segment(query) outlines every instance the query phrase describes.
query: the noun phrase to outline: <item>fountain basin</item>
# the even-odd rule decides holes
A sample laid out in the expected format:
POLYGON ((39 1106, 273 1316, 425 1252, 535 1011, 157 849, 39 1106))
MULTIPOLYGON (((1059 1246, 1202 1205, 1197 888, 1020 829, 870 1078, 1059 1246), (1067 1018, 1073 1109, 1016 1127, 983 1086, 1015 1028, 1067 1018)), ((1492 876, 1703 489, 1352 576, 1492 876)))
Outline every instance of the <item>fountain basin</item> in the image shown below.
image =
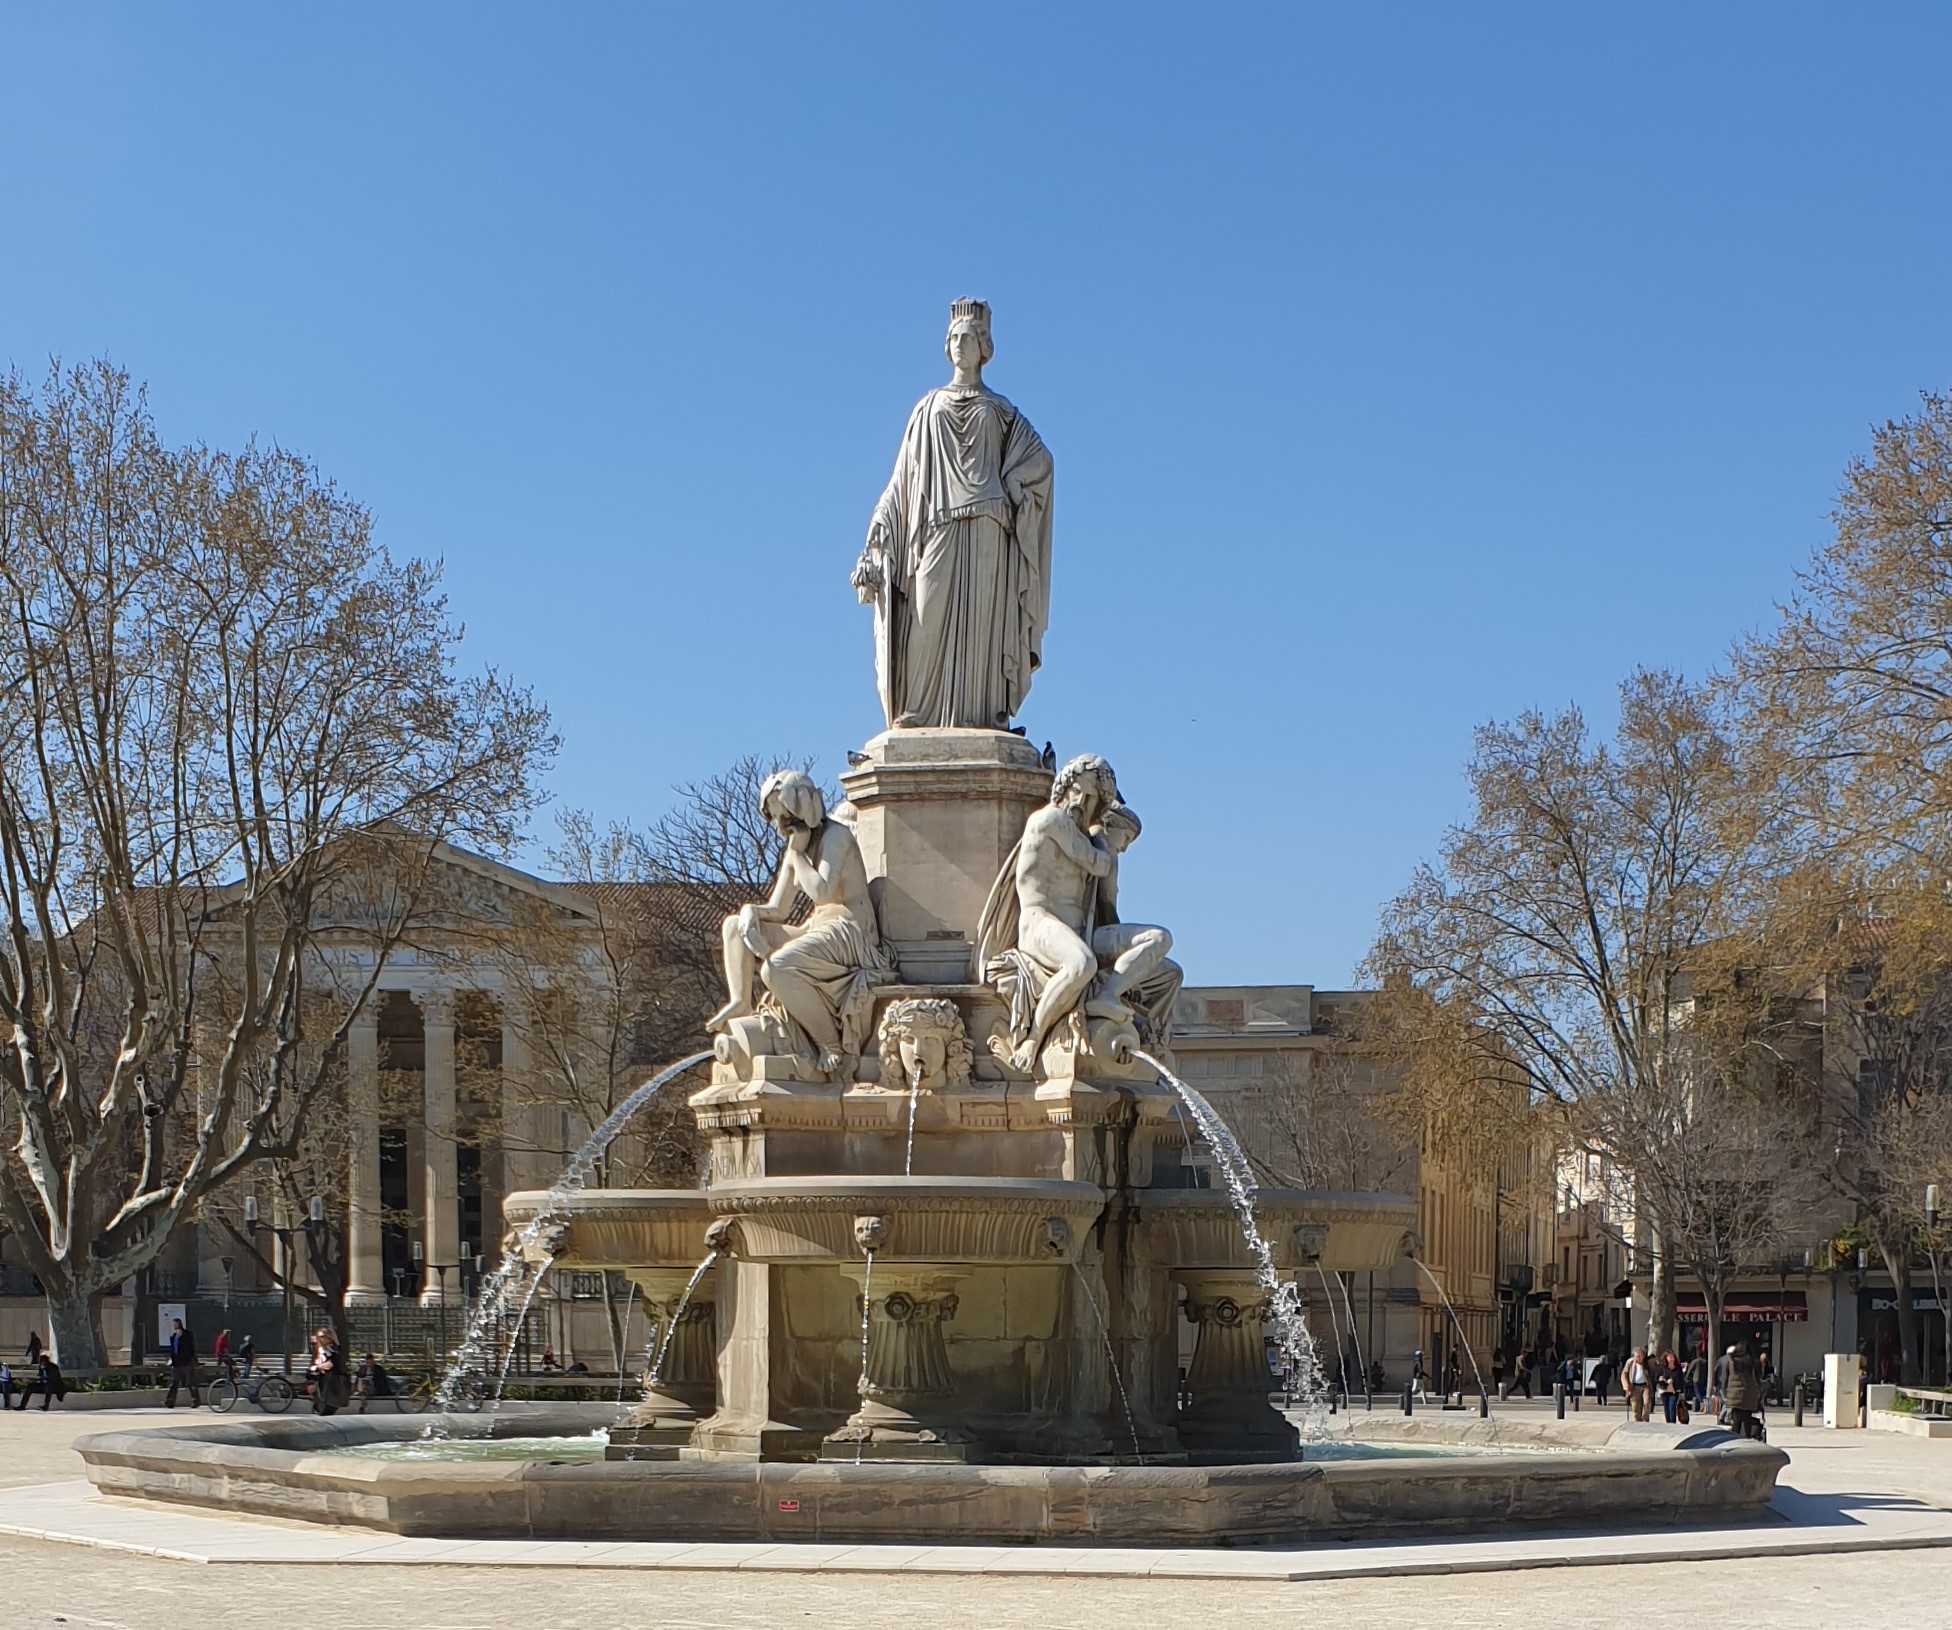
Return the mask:
POLYGON ((713 1212, 734 1222, 732 1249, 741 1260, 782 1265, 863 1261, 870 1242, 878 1264, 927 1263, 974 1265, 1059 1264, 1075 1261, 1080 1244, 1104 1207, 1104 1193, 1093 1184, 1050 1179, 967 1177, 908 1177, 845 1175, 761 1179, 721 1185, 708 1195, 713 1212), (860 1219, 879 1219, 879 1227, 867 1226, 860 1219))
MULTIPOLYGON (((1268 1244, 1276 1270, 1313 1269, 1317 1259, 1328 1272, 1378 1270, 1391 1267, 1405 1255, 1405 1239, 1417 1224, 1418 1202, 1414 1197, 1384 1194, 1265 1188, 1253 1190, 1255 1222, 1268 1244)), ((1161 1235, 1148 1249, 1154 1258, 1176 1269, 1251 1270, 1256 1266, 1238 1217, 1223 1190, 1146 1189, 1132 1195, 1143 1231, 1161 1235)))
POLYGON ((560 1266, 590 1269, 638 1267, 690 1268, 706 1254, 705 1233, 714 1218, 709 1193, 695 1189, 579 1189, 560 1195, 528 1190, 508 1195, 502 1206, 506 1226, 523 1230, 538 1217, 551 1214, 561 1217, 561 1238, 524 1241, 524 1255, 533 1264, 552 1258, 560 1266), (546 1251, 544 1246, 560 1244, 560 1250, 546 1251))
MULTIPOLYGON (((355 1525, 398 1535, 616 1541, 743 1541, 1047 1543, 1149 1546, 1262 1543, 1491 1531, 1522 1526, 1617 1527, 1738 1520, 1759 1515, 1788 1456, 1717 1430, 1617 1428, 1601 1447, 1481 1456, 1230 1466, 999 1466, 668 1461, 550 1463, 542 1461, 411 1462, 321 1453, 354 1445, 405 1441, 420 1432, 420 1420, 340 1417, 221 1421, 86 1437, 75 1445, 101 1493, 283 1518, 355 1525)), ((534 1436, 546 1421, 530 1413, 489 1422, 499 1436, 534 1436)), ((581 1435, 589 1426, 580 1418, 561 1427, 581 1435)))

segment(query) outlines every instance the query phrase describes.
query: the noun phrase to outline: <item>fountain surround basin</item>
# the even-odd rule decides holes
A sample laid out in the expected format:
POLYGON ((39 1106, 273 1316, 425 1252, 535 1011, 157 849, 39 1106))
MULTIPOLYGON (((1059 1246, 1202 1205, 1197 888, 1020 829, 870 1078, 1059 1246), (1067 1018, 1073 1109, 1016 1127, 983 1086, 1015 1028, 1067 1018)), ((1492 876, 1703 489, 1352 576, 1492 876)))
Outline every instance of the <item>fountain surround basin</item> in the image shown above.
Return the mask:
MULTIPOLYGON (((289 1418, 206 1421, 154 1431, 99 1434, 77 1442, 90 1477, 104 1494, 218 1507, 237 1513, 355 1525, 398 1535, 600 1541, 730 1541, 1048 1543, 1150 1547, 1299 1542, 1543 1526, 1557 1528, 1727 1522, 1760 1514, 1787 1455, 1712 1429, 1616 1426, 1597 1448, 1588 1422, 1583 1449, 1546 1448, 1552 1437, 1534 1428, 1525 1435, 1542 1449, 1469 1458, 1407 1458, 1229 1466, 1064 1467, 672 1461, 418 1461, 344 1456, 323 1451, 414 1438, 418 1418, 289 1418)), ((571 1410, 455 1419, 456 1431, 509 1436, 587 1433, 583 1412, 571 1410)))

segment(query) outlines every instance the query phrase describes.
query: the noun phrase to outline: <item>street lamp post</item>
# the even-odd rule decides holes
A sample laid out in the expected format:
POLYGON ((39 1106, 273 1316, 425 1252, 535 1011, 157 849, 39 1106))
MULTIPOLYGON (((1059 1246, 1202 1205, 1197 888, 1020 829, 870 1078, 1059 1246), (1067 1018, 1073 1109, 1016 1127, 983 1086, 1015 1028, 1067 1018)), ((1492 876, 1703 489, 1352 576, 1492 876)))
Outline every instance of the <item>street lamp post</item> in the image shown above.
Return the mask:
POLYGON ((318 1195, 309 1198, 306 1217, 297 1224, 267 1223, 260 1218, 256 1196, 246 1195, 244 1204, 246 1230, 255 1235, 261 1228, 267 1230, 278 1240, 284 1254, 280 1276, 282 1291, 282 1322, 283 1374, 289 1378, 291 1371, 291 1318, 293 1303, 292 1276, 294 1266, 292 1248, 294 1239, 303 1234, 309 1244, 324 1228, 324 1202, 318 1195))

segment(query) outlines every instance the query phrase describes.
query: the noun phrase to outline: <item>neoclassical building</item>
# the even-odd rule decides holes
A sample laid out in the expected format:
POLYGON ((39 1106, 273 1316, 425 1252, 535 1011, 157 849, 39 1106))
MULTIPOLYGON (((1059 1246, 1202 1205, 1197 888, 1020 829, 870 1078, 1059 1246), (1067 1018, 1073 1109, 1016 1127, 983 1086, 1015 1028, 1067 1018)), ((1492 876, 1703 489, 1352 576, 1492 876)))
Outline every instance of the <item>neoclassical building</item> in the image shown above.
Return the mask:
MULTIPOLYGON (((315 1191, 342 1235, 347 1304, 357 1310, 453 1307, 499 1260, 504 1195, 548 1185, 602 1114, 636 1084, 698 1043, 716 992, 689 939, 671 955, 670 922, 716 927, 711 906, 651 900, 655 890, 561 884, 449 845, 436 850, 438 908, 376 969, 358 934, 335 946, 341 981, 374 983, 345 1040, 343 1103, 294 1191, 280 1195, 261 1172, 249 1184, 264 1218, 290 1220, 315 1191), (617 956, 618 940, 642 941, 649 920, 666 938, 617 956), (592 1014, 565 1015, 566 989, 592 1014)), ((1228 1116, 1269 1163, 1265 1180, 1333 1188, 1373 1187, 1418 1195, 1425 1262, 1446 1288, 1480 1354, 1524 1331, 1551 1256, 1549 1202, 1543 1223, 1518 1170, 1478 1170, 1449 1152, 1386 1131, 1374 1095, 1388 1089, 1353 1059, 1338 1030, 1364 993, 1281 986, 1185 987, 1174 1010, 1174 1048, 1181 1072, 1228 1116)), ((269 1319, 280 1253, 262 1237, 263 1262, 239 1243, 242 1189, 169 1244, 148 1289, 155 1300, 189 1305, 204 1328, 269 1319)), ((1408 1261, 1344 1287, 1355 1318, 1354 1344, 1398 1385, 1413 1350, 1440 1351, 1447 1320, 1432 1285, 1408 1261)), ((696 1180, 681 1083, 657 1128, 620 1140, 612 1182, 696 1180)), ((23 1274, 7 1272, 0 1240, 1 1341, 39 1315, 23 1274)), ((1325 1351, 1350 1339, 1312 1308, 1325 1351)), ((1189 1146, 1187 1182, 1204 1183, 1205 1158, 1189 1146)), ((587 1322, 558 1340, 598 1342, 598 1326, 587 1322)), ((562 1289, 593 1299, 603 1287, 579 1284, 562 1289)), ((298 1278, 318 1277, 301 1257, 298 1278)))

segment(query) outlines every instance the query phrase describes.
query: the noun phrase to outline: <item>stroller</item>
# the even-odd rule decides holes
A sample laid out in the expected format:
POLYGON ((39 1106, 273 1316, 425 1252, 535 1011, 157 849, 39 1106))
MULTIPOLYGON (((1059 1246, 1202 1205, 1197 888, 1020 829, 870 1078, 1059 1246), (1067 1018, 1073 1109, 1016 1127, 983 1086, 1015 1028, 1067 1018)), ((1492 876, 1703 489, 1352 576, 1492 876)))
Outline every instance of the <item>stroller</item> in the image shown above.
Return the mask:
POLYGON ((1732 1410, 1723 1402, 1716 1421, 1723 1428, 1759 1443, 1767 1443, 1765 1415, 1767 1409, 1760 1402, 1755 1410, 1732 1410))

